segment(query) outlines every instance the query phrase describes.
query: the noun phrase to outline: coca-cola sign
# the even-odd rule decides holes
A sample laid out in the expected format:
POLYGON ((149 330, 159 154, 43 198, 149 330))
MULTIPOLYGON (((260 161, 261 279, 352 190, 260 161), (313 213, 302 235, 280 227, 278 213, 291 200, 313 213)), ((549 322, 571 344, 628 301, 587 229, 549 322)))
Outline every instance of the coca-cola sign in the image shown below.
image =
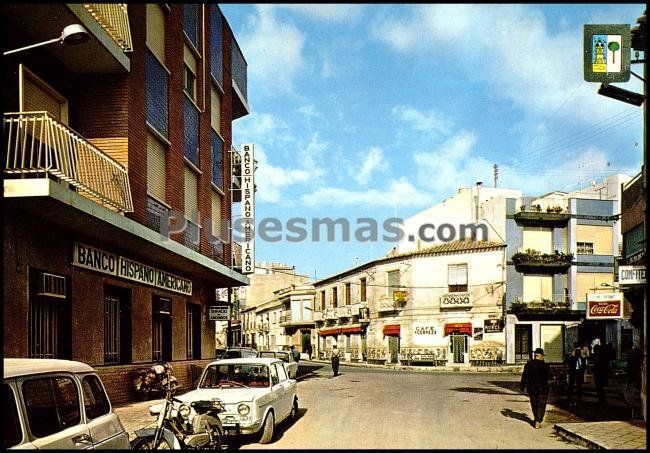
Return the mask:
POLYGON ((612 293, 608 294, 588 294, 586 319, 619 319, 623 317, 622 300, 622 295, 619 293, 612 293))

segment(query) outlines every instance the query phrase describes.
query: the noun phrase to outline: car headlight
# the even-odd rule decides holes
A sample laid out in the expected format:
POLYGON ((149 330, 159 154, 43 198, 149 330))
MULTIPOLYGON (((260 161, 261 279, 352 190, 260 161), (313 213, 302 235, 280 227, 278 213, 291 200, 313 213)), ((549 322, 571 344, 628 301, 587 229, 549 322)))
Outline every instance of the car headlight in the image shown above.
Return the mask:
POLYGON ((181 404, 178 409, 179 414, 185 419, 188 419, 190 415, 191 411, 191 407, 190 406, 185 404, 181 404))
POLYGON ((250 407, 246 404, 240 404, 237 409, 238 409, 239 414, 242 416, 247 416, 250 412, 250 407))

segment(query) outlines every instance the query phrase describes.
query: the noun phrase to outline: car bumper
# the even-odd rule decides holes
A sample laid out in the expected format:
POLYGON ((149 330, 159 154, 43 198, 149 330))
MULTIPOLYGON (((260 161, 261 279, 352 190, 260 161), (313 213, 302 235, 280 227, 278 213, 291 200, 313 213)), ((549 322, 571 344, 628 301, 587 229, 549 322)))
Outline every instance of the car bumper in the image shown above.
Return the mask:
POLYGON ((253 434, 259 431, 262 425, 262 421, 248 422, 242 422, 238 420, 227 420, 222 420, 222 426, 225 434, 230 435, 253 434))

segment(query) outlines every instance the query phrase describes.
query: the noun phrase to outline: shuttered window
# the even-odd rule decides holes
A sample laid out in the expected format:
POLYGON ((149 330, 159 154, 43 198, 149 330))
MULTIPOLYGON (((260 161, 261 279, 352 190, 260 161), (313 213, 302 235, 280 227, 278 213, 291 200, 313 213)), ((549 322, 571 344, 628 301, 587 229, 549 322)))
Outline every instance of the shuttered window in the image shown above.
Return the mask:
POLYGON ((67 111, 67 100, 46 84, 28 71, 23 69, 22 71, 23 94, 22 111, 28 112, 41 111, 45 111, 57 121, 63 124, 68 124, 67 111))
POLYGON ((221 196, 218 192, 212 191, 211 194, 212 221, 212 235, 216 237, 222 238, 223 236, 221 233, 221 207, 222 203, 221 196))
POLYGON ((195 56, 186 44, 184 47, 184 86, 185 90, 190 97, 195 101, 197 97, 196 83, 197 65, 197 61, 195 56))
POLYGON ((198 211, 197 188, 197 176, 195 172, 186 166, 184 170, 185 192, 185 216, 190 220, 196 223, 198 220, 198 211))
POLYGON ((220 132, 221 110, 221 98, 220 94, 216 88, 212 87, 211 90, 211 126, 214 131, 220 132))
POLYGON ((210 15, 210 72, 215 81, 221 86, 223 86, 223 49, 222 26, 222 14, 217 4, 211 4, 210 15))
POLYGON ((539 251, 539 252, 548 254, 553 253, 552 232, 551 228, 535 227, 524 227, 523 234, 523 250, 531 249, 539 251))
POLYGON ((545 300, 553 301, 553 295, 552 276, 540 275, 523 275, 523 302, 542 302, 545 300))
POLYGON ((154 197, 161 201, 165 202, 166 192, 166 150, 162 143, 149 134, 147 138, 147 192, 154 197))
POLYGON ((395 270, 387 272, 387 285, 388 295, 393 299, 394 292, 399 290, 400 280, 400 274, 399 270, 395 270))
POLYGON ((448 265, 448 286, 449 292, 468 292, 468 285, 467 264, 456 264, 454 265, 448 265))
POLYGON ((165 12, 159 4, 149 3, 147 6, 147 13, 146 40, 147 46, 163 64, 165 60, 165 12))

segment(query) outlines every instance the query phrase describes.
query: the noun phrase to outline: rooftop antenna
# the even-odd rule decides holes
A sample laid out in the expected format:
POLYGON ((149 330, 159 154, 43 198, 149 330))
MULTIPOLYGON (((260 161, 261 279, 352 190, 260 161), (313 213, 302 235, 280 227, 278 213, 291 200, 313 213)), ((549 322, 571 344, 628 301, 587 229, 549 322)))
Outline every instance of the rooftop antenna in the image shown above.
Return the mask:
POLYGON ((493 167, 494 171, 494 188, 497 188, 498 176, 498 165, 495 163, 493 167))

